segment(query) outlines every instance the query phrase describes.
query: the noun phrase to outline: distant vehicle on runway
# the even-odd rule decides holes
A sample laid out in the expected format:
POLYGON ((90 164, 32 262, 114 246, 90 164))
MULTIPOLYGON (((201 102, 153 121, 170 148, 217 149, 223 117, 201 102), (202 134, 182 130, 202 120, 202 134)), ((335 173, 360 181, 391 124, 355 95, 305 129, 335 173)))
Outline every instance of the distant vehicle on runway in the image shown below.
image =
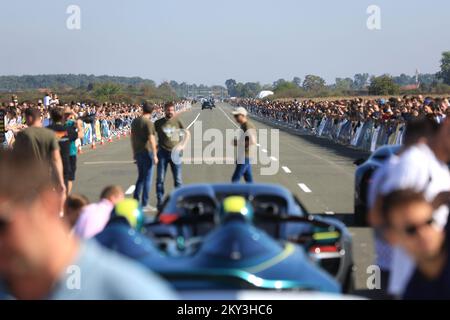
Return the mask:
POLYGON ((336 288, 330 280, 334 278, 345 293, 353 290, 353 261, 351 236, 343 223, 334 218, 310 215, 292 193, 281 186, 266 184, 195 184, 181 187, 173 191, 164 201, 161 212, 157 214, 155 221, 147 225, 146 229, 156 245, 169 256, 182 258, 177 267, 169 267, 164 263, 157 263, 155 272, 159 268, 169 280, 180 282, 188 289, 192 279, 209 285, 216 280, 236 282, 255 288, 289 289, 300 288, 328 292, 335 292, 336 288), (224 223, 220 215, 221 202, 230 197, 242 197, 251 205, 252 219, 231 219, 233 223, 224 223), (324 270, 323 276, 317 276, 324 270))
POLYGON ((202 104, 202 110, 207 109, 208 109, 212 110, 213 106, 214 108, 215 106, 211 100, 205 100, 202 104))
POLYGON ((358 166, 355 173, 354 211, 355 223, 359 227, 364 227, 368 225, 367 221, 368 201, 368 191, 374 172, 387 160, 394 154, 398 153, 401 147, 400 145, 387 145, 379 147, 370 157, 366 159, 358 159, 353 163, 358 166))

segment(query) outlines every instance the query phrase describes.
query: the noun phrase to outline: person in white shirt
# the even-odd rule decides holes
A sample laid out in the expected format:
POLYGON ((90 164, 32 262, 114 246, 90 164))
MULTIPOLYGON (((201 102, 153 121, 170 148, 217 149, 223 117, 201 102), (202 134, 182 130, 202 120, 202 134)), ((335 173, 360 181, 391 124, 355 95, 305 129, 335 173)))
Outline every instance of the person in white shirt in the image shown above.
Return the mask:
MULTIPOLYGON (((400 157, 397 164, 393 165, 389 170, 384 181, 379 190, 381 196, 396 190, 411 189, 418 191, 423 192, 427 200, 431 202, 442 192, 448 192, 450 189, 450 175, 447 163, 450 162, 450 119, 446 118, 440 125, 435 120, 432 133, 427 139, 426 143, 420 142, 407 149, 400 157)), ((414 264, 405 252, 396 246, 393 253, 388 292, 395 296, 401 296, 408 282, 414 268, 414 264)), ((447 206, 443 205, 435 210, 433 215, 438 225, 443 228, 446 224, 449 211, 447 206)), ((381 202, 383 198, 378 198, 381 202)))
POLYGON ((124 192, 120 186, 108 186, 102 191, 99 202, 87 205, 83 208, 77 221, 73 229, 75 235, 81 238, 86 239, 92 238, 103 230, 110 218, 111 213, 116 203, 117 203, 124 199, 124 192))
POLYGON ((49 93, 46 93, 46 94, 43 100, 43 103, 46 109, 47 108, 50 106, 51 102, 51 98, 49 93))
POLYGON ((367 199, 369 211, 369 223, 375 227, 375 241, 376 263, 380 268, 382 272, 382 286, 381 290, 383 295, 387 294, 387 286, 392 260, 392 246, 383 238, 382 228, 380 228, 381 222, 373 219, 378 215, 373 212, 380 209, 376 204, 380 194, 380 190, 390 171, 397 165, 400 160, 400 156, 410 147, 418 143, 426 143, 428 137, 432 135, 433 128, 434 124, 427 118, 415 118, 407 122, 406 131, 404 137, 403 145, 397 154, 393 154, 390 158, 385 161, 382 166, 375 171, 372 177, 372 183, 369 184, 367 199))

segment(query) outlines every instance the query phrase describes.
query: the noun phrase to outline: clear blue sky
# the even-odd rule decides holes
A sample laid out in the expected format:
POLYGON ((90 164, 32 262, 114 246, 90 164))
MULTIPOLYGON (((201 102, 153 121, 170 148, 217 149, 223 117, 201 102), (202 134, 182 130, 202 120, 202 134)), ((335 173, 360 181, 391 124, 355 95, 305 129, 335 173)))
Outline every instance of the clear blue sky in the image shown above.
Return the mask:
POLYGON ((450 49, 450 0, 423 1, 415 0, 308 0, 190 0, 45 0, 35 1, 15 0, 1 2, 0 7, 0 75, 10 75, 54 73, 80 73, 146 77, 158 81, 171 80, 210 84, 223 84, 226 79, 233 78, 239 81, 258 81, 268 84, 279 78, 291 79, 296 75, 303 79, 306 74, 316 74, 325 78, 329 84, 337 77, 352 76, 360 71, 375 74, 389 73, 395 75, 402 73, 413 74, 417 67, 424 74, 438 71, 441 52, 450 49), (366 9, 371 3, 381 7, 381 31, 371 31, 366 28, 366 9), (72 3, 81 7, 81 30, 73 31, 66 29, 66 9, 72 3))

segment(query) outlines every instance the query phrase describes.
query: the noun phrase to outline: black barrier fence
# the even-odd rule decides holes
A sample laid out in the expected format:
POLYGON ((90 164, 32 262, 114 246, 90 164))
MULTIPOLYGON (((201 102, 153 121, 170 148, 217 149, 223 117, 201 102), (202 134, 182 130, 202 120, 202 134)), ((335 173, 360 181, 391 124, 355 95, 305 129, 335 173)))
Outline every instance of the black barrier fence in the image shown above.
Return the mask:
POLYGON ((275 124, 303 132, 308 132, 314 135, 330 139, 341 144, 353 147, 363 151, 372 152, 380 146, 388 144, 393 145, 402 143, 406 126, 403 121, 395 120, 376 120, 372 119, 366 120, 356 120, 343 116, 340 117, 314 113, 307 110, 303 111, 285 111, 273 110, 257 106, 248 106, 247 108, 251 115, 257 118, 265 120, 275 124))

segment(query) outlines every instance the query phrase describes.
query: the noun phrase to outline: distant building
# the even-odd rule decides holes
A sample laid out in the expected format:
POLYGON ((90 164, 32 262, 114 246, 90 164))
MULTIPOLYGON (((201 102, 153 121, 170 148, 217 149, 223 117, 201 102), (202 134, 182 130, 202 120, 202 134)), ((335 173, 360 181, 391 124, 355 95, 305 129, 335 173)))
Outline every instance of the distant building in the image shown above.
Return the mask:
POLYGON ((419 83, 415 83, 415 84, 406 85, 401 87, 400 89, 403 91, 411 91, 418 90, 420 88, 420 84, 419 83))

